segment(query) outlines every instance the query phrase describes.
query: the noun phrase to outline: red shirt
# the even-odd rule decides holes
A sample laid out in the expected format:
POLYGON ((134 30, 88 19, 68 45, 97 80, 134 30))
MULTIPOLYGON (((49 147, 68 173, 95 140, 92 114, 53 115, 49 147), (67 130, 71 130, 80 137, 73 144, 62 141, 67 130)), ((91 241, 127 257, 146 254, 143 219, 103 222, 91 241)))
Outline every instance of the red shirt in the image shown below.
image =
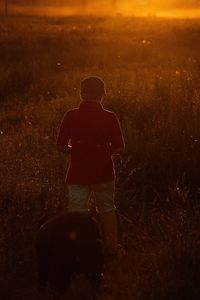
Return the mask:
POLYGON ((103 183, 114 180, 114 169, 112 159, 112 149, 124 148, 124 142, 119 121, 115 113, 105 110, 99 102, 91 101, 81 101, 79 108, 74 109, 67 112, 64 117, 61 124, 57 140, 57 146, 67 147, 70 142, 72 148, 70 165, 67 173, 66 182, 69 184, 74 184, 85 185, 103 183))

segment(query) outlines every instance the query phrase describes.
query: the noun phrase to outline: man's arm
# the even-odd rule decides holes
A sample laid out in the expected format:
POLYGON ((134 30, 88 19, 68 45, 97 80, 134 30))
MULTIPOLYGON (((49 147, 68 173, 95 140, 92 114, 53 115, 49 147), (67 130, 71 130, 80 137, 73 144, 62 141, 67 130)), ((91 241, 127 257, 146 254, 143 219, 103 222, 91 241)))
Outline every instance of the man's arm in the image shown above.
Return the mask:
POLYGON ((111 148, 112 149, 111 152, 112 150, 112 155, 114 155, 121 154, 124 150, 124 148, 113 148, 115 149, 111 148))
POLYGON ((66 146, 57 145, 57 147, 58 151, 66 154, 70 154, 72 150, 72 147, 70 145, 66 146))

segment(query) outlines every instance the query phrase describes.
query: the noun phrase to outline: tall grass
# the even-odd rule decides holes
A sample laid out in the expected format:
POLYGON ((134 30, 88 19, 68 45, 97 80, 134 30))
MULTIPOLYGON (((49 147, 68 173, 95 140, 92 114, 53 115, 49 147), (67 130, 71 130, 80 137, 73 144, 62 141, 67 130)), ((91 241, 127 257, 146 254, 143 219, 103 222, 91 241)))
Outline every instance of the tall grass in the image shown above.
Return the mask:
POLYGON ((117 179, 116 199, 119 215, 119 231, 120 239, 127 249, 127 257, 109 266, 105 276, 105 281, 110 287, 110 291, 99 297, 103 299, 136 299, 140 300, 189 299, 199 299, 198 279, 200 270, 199 242, 200 223, 199 195, 200 143, 200 117, 199 52, 198 35, 200 28, 199 21, 175 21, 154 19, 96 18, 10 18, 1 20, 0 53, 1 58, 0 69, 0 138, 1 142, 0 204, 1 213, 0 264, 2 272, 0 283, 2 299, 37 299, 36 286, 36 271, 34 245, 38 221, 43 214, 67 209, 67 201, 64 184, 66 157, 56 151, 55 138, 58 126, 65 111, 79 104, 79 82, 85 75, 96 74, 105 78, 107 86, 107 96, 104 101, 105 107, 115 111, 121 120, 126 142, 126 151, 121 157, 115 159, 117 179))

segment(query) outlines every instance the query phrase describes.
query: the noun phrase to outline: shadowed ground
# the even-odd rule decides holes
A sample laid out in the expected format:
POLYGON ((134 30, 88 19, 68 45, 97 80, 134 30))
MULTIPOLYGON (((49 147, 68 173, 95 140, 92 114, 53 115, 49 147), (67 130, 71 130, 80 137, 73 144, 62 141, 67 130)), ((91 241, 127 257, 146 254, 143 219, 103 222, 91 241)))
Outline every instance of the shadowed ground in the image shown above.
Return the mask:
POLYGON ((79 102, 79 82, 83 77, 92 73, 103 77, 107 84, 107 97, 104 102, 105 107, 113 110, 119 115, 126 138, 126 152, 119 158, 115 160, 117 175, 116 203, 120 214, 119 220, 120 240, 128 248, 128 255, 124 260, 110 265, 105 277, 106 284, 110 287, 110 291, 99 299, 156 300, 199 299, 200 255, 199 243, 200 225, 199 191, 200 147, 200 88, 199 77, 200 47, 199 40, 200 24, 198 20, 170 20, 134 18, 62 18, 17 17, 1 19, 0 30, 0 102, 0 138, 1 142, 0 155, 0 201, 1 217, 0 256, 1 278, 0 282, 2 299, 37 299, 36 290, 36 263, 34 247, 38 221, 43 214, 63 211, 67 205, 64 187, 64 180, 66 159, 56 151, 55 138, 57 127, 64 112, 79 102))

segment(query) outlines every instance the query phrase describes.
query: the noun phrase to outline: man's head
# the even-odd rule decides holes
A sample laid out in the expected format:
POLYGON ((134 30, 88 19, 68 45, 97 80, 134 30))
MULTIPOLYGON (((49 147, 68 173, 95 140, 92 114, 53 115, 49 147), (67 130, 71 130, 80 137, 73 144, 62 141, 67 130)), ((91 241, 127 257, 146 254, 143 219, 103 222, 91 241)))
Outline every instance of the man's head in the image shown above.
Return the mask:
POLYGON ((103 81, 103 80, 98 77, 94 76, 90 76, 82 80, 81 85, 81 90, 80 92, 82 100, 87 101, 96 101, 100 102, 102 98, 102 97, 106 95, 105 90, 105 85, 103 81))

